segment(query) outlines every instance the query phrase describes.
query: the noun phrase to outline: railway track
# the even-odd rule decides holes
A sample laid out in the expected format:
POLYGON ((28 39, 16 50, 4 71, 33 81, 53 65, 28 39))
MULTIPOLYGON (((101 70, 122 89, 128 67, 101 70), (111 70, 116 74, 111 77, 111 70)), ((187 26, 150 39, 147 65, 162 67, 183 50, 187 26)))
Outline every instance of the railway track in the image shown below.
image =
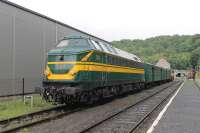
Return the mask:
POLYGON ((70 109, 65 106, 65 105, 62 105, 55 107, 39 111, 27 114, 12 118, 0 121, 0 132, 3 133, 13 132, 18 130, 21 129, 32 126, 38 124, 39 124, 46 121, 58 118, 81 110, 81 108, 76 108, 70 109))
MULTIPOLYGON (((52 108, 28 114, 23 115, 13 118, 12 118, 6 120, 0 121, 0 132, 5 133, 10 132, 14 132, 19 130, 22 129, 36 125, 41 123, 46 122, 50 120, 56 119, 79 111, 89 108, 90 107, 80 107, 68 108, 64 105, 63 105, 52 108)), ((140 101, 131 106, 130 106, 123 110, 104 120, 95 124, 88 128, 80 132, 86 132, 106 121, 130 108, 137 105, 137 104, 142 103, 143 100, 144 101, 157 94, 167 88, 166 86, 165 88, 148 97, 147 97, 141 101, 140 101)), ((173 86, 175 84, 174 82, 173 86)))
POLYGON ((103 118, 103 119, 80 131, 80 133, 93 133, 91 132, 106 133, 131 133, 135 131, 157 108, 163 103, 176 91, 178 87, 182 82, 178 82, 171 85, 162 89, 159 91, 153 94, 134 104, 129 106, 118 112, 113 114, 106 118, 103 118))

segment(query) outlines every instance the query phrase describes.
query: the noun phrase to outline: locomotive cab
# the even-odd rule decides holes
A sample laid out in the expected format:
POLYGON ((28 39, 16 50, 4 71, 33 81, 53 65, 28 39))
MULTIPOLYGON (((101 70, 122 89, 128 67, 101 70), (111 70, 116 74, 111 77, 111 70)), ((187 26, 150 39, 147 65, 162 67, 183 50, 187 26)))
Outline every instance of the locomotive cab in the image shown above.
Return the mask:
POLYGON ((55 49, 49 51, 48 54, 47 63, 45 73, 45 80, 44 82, 50 81, 57 82, 73 82, 76 74, 76 69, 75 64, 77 64, 81 61, 86 60, 87 56, 87 55, 93 48, 91 44, 89 43, 89 39, 81 37, 67 37, 69 38, 65 38, 59 42, 55 49))
MULTIPOLYGON (((69 53, 67 52, 71 53, 74 52, 78 52, 92 49, 91 45, 89 43, 87 38, 79 37, 66 37, 61 41, 60 41, 56 47, 57 47, 57 51, 58 49, 62 49, 64 53, 69 53)), ((50 51, 50 53, 53 52, 55 51, 50 51)))

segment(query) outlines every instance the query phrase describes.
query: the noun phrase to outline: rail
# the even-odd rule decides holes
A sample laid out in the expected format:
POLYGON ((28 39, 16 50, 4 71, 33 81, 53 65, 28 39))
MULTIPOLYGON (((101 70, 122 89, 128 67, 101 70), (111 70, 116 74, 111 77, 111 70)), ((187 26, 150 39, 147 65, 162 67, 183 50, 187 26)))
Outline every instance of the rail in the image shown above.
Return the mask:
MULTIPOLYGON (((115 113, 108 117, 102 120, 97 122, 90 126, 82 130, 80 133, 92 132, 93 129, 98 128, 98 126, 99 126, 104 123, 107 122, 112 119, 112 120, 117 117, 117 116, 122 114, 138 105, 139 105, 150 99, 155 96, 159 94, 168 88, 172 87, 174 85, 178 85, 178 86, 183 82, 178 82, 177 84, 177 82, 172 84, 171 85, 164 88, 147 97, 136 103, 134 103, 134 104, 127 107, 120 111, 115 113)), ((156 109, 163 103, 176 91, 178 87, 175 89, 169 94, 160 102, 149 111, 143 115, 142 115, 140 119, 136 120, 138 122, 133 122, 133 126, 131 127, 129 131, 126 132, 131 133, 134 132, 135 129, 140 126, 143 121, 153 113, 155 109, 156 109)), ((121 132, 125 132, 126 131, 119 131, 121 132)), ((120 121, 120 124, 123 124, 123 122, 121 123, 120 121)), ((107 125, 109 124, 104 124, 107 125)))

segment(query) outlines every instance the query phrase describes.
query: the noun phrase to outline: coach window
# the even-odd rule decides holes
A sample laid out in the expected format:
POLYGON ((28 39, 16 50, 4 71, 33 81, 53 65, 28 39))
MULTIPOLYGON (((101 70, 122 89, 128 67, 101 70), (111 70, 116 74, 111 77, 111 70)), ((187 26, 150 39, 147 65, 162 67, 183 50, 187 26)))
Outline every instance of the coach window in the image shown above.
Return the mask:
POLYGON ((109 52, 113 53, 113 52, 110 46, 109 45, 109 44, 104 43, 105 46, 109 52))
POLYGON ((94 45, 96 49, 102 51, 102 49, 95 41, 91 40, 92 44, 94 45))
POLYGON ((137 61, 139 60, 135 57, 132 58, 136 61, 137 61))
POLYGON ((91 48, 93 48, 97 50, 98 48, 92 43, 89 44, 93 47, 91 48))
POLYGON ((113 48, 111 44, 106 44, 109 48, 112 53, 117 54, 117 51, 113 48))
POLYGON ((118 54, 116 50, 116 49, 111 46, 112 49, 115 54, 118 54))
POLYGON ((95 41, 97 45, 101 48, 102 51, 105 51, 103 47, 101 46, 100 42, 96 41, 95 41))
POLYGON ((105 52, 106 52, 110 53, 106 46, 101 42, 99 42, 99 43, 105 52))

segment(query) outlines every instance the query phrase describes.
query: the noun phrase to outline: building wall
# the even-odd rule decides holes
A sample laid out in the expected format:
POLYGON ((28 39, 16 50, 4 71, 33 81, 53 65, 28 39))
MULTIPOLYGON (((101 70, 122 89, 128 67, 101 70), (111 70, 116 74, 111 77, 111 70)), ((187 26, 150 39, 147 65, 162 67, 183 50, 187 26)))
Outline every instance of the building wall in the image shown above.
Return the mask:
MULTIPOLYGON (((46 54, 48 50, 54 47, 58 40, 62 39, 64 36, 73 35, 78 35, 91 36, 88 34, 62 24, 54 20, 48 19, 46 18, 28 11, 23 10, 8 3, 0 1, 0 96, 18 94, 22 92, 22 78, 26 79, 25 80, 25 92, 33 92, 35 87, 41 85, 42 78, 45 64, 46 54)), ((92 38, 99 39, 91 35, 92 38)))

